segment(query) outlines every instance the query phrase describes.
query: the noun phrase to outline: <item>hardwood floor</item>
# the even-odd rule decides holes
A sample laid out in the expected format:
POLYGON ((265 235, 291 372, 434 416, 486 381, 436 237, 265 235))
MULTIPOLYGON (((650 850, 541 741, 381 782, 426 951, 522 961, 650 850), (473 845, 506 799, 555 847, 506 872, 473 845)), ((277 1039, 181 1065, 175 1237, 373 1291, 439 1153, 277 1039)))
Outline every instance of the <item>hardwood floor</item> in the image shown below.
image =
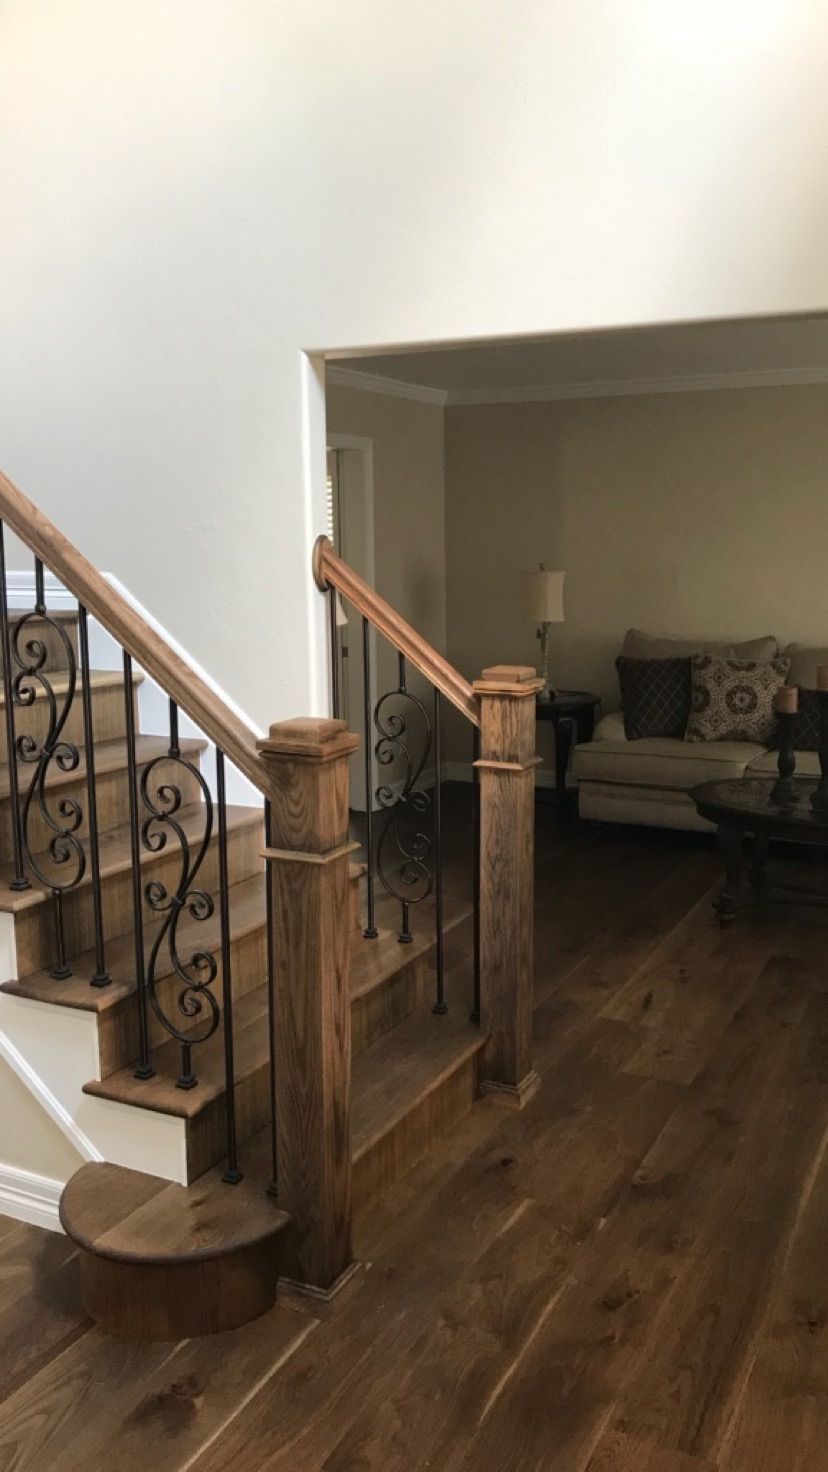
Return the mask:
POLYGON ((535 1037, 541 1092, 522 1114, 480 1101, 441 1147, 357 1222, 357 1248, 366 1268, 332 1306, 288 1297, 251 1326, 209 1339, 150 1345, 107 1340, 81 1315, 71 1248, 65 1239, 0 1219, 0 1472, 238 1472, 662 1472, 817 1472, 828 1467, 828 981, 828 918, 795 910, 743 917, 727 932, 715 925, 709 905, 719 879, 718 862, 707 840, 625 830, 566 830, 549 810, 539 809, 535 1037))

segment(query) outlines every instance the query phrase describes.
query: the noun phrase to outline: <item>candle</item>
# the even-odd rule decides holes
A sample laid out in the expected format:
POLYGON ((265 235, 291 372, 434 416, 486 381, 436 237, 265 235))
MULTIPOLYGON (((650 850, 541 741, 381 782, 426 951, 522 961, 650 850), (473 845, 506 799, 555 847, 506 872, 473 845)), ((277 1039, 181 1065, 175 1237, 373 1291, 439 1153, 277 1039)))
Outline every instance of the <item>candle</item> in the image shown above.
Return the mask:
MULTIPOLYGON (((777 691, 775 704, 778 712, 789 714, 796 714, 798 709, 798 686, 781 686, 777 691)), ((828 666, 825 671, 828 676, 828 666)))
POLYGON ((823 665, 817 668, 817 688, 820 690, 828 690, 828 666, 823 665))

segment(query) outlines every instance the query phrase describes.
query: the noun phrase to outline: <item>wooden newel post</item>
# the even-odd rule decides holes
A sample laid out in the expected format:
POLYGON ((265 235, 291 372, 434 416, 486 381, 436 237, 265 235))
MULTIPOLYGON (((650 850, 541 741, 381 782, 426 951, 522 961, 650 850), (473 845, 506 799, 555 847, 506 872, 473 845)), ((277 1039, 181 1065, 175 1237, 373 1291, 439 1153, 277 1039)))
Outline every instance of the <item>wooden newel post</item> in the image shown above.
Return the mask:
POLYGON ((534 970, 534 830, 535 748, 535 698, 543 683, 530 666, 497 666, 486 669, 473 686, 481 704, 481 749, 477 766, 480 784, 480 936, 481 1026, 490 1035, 482 1066, 481 1090, 513 1107, 522 1108, 535 1093, 541 1082, 532 1065, 532 1026, 534 970))
POLYGON ((258 746, 270 772, 271 845, 266 851, 272 903, 272 974, 274 978, 275 1104, 279 1203, 293 1218, 294 1256, 288 1276, 309 1290, 328 1297, 341 1284, 351 1265, 351 1023, 349 985, 350 911, 349 855, 356 846, 349 841, 348 759, 360 742, 341 720, 299 718, 274 725, 258 746))

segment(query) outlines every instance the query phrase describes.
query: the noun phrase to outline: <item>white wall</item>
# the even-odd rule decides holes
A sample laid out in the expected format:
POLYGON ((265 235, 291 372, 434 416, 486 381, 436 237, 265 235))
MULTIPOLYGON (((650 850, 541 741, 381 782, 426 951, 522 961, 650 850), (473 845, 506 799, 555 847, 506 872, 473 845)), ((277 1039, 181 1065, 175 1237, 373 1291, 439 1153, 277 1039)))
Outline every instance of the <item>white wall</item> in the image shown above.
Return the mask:
POLYGON ((260 723, 323 706, 321 604, 306 575, 311 543, 322 522, 324 409, 321 386, 303 373, 302 350, 391 345, 702 317, 818 309, 828 306, 826 159, 828 10, 817 0, 625 0, 455 0, 401 7, 374 0, 338 4, 299 0, 5 0, 0 9, 0 342, 0 463, 99 564, 115 572, 260 723))
MULTIPOLYGON (((448 408, 446 419, 446 475, 449 656, 464 673, 474 676, 484 662, 538 662, 538 646, 521 604, 520 571, 540 561, 567 570, 566 622, 552 629, 551 675, 561 687, 595 689, 609 708, 618 708, 614 661, 626 628, 633 625, 660 633, 747 638, 773 633, 781 640, 828 645, 828 586, 824 573, 828 531, 828 385, 633 396, 558 403, 532 403, 448 408)), ((548 754, 548 730, 542 730, 541 749, 548 754)))
MULTIPOLYGON (((4 1059, 0 1056, 0 1176, 5 1169, 24 1170, 63 1183, 85 1162, 4 1059)), ((4 1210, 2 1194, 0 1189, 0 1215, 4 1210)))

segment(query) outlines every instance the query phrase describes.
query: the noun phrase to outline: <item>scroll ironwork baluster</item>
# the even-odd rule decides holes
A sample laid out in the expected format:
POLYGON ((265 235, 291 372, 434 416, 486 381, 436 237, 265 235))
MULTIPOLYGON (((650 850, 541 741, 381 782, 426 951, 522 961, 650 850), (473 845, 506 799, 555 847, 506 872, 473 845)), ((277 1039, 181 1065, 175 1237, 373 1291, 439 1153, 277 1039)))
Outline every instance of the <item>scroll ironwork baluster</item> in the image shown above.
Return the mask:
POLYGON ((433 874, 428 862, 432 849, 431 839, 418 820, 431 809, 429 794, 418 786, 431 746, 431 724, 424 703, 408 689, 405 658, 398 655, 398 687, 380 697, 374 709, 374 724, 379 734, 373 752, 380 765, 387 766, 402 761, 403 773, 400 781, 379 783, 375 795, 386 816, 377 847, 376 871, 386 892, 401 903, 400 944, 410 944, 413 939, 410 927, 411 908, 429 897, 433 888, 433 874), (423 743, 419 758, 413 757, 411 749, 412 731, 405 716, 392 707, 395 700, 422 726, 423 743))
POLYGON ((444 958, 444 906, 443 883, 442 814, 442 762, 441 739, 441 699, 439 689, 434 688, 434 714, 433 737, 435 781, 433 803, 435 915, 436 965, 436 998, 432 1011, 440 1016, 448 1011, 445 996, 444 958))
POLYGON ((39 558, 35 560, 36 599, 34 613, 25 613, 16 621, 10 642, 12 663, 18 667, 11 680, 13 703, 26 709, 34 706, 39 694, 45 701, 48 730, 40 742, 30 731, 15 736, 13 756, 35 768, 23 798, 20 816, 20 830, 25 866, 52 895, 55 932, 55 960, 49 968, 50 975, 59 980, 72 976, 66 953, 64 895, 80 886, 86 872, 86 852, 77 835, 84 815, 78 799, 64 795, 51 802, 47 783, 53 768, 66 775, 77 770, 80 762, 78 747, 63 735, 74 701, 77 683, 77 663, 72 643, 61 624, 49 616, 45 600, 44 568, 39 558), (57 682, 45 668, 48 656, 44 624, 61 644, 66 666, 57 682), (36 811, 50 834, 46 854, 36 855, 33 849, 30 826, 36 811), (65 679, 65 689, 61 692, 54 687, 65 679))
POLYGON ((476 764, 480 758, 481 750, 481 734, 479 727, 473 727, 472 797, 473 805, 473 979, 473 1002, 470 1021, 480 1024, 481 980, 480 911, 480 865, 481 855, 480 832, 480 781, 479 770, 476 764))
POLYGON ((12 668, 12 644, 7 596, 7 583, 3 524, 0 520, 0 637, 2 641, 3 681, 5 708, 5 723, 9 785, 9 812, 14 874, 9 886, 12 891, 24 891, 31 887, 25 872, 22 825, 16 752, 14 700, 12 668))
POLYGON ((139 1060, 134 1072, 136 1078, 147 1079, 153 1076, 154 1070, 149 1061, 149 1045, 147 984, 144 941, 143 900, 141 885, 140 834, 138 811, 138 786, 136 757, 133 677, 131 656, 124 650, 123 656, 124 690, 129 797, 131 868, 133 914, 134 955, 139 1043, 139 1060))
POLYGON ((200 770, 183 755, 180 748, 177 704, 169 699, 170 737, 167 757, 156 757, 144 767, 140 781, 140 796, 147 815, 141 825, 141 844, 149 853, 158 854, 167 848, 170 837, 176 840, 179 859, 178 879, 173 892, 158 878, 149 879, 143 890, 148 907, 162 919, 153 940, 146 966, 146 990, 150 1006, 161 1025, 181 1046, 181 1070, 175 1086, 187 1090, 195 1087, 198 1081, 193 1069, 192 1049, 212 1037, 219 1025, 222 1010, 211 988, 219 972, 215 956, 208 950, 196 947, 187 958, 180 955, 178 929, 183 913, 198 922, 208 921, 215 911, 212 895, 195 884, 213 837, 213 803, 208 785, 200 770), (179 816, 183 803, 182 790, 165 773, 155 785, 159 766, 173 762, 197 783, 202 797, 203 822, 200 836, 193 842, 179 816), (158 995, 158 975, 164 946, 174 974, 184 984, 177 1000, 178 1011, 189 1027, 180 1026, 166 1013, 158 995))
POLYGON ((373 804, 372 718, 371 666, 371 632, 369 620, 363 617, 363 685, 364 707, 364 761, 366 816, 366 855, 367 859, 366 892, 367 903, 366 924, 363 934, 366 939, 376 939, 378 935, 375 914, 375 868, 373 804))
POLYGON ((87 802, 87 819, 95 940, 95 971, 90 983, 94 987, 100 988, 110 984, 111 980, 106 967, 103 917, 95 767, 94 740, 87 609, 79 604, 78 613, 79 645, 82 671, 82 699, 87 802))
POLYGON ((227 1136, 227 1166, 222 1179, 228 1184, 237 1184, 244 1178, 239 1168, 235 1104, 235 1074, 229 897, 229 882, 227 841, 225 763, 224 753, 216 748, 216 792, 218 816, 219 874, 219 900, 221 933, 222 1001, 225 1066, 225 1101, 227 1136))
MULTIPOLYGON (((265 876, 266 898, 266 928, 269 1038, 271 1116, 271 1180, 266 1190, 275 1197, 278 1193, 278 1151, 276 1105, 276 976, 274 950, 275 935, 271 876, 267 871, 265 876)), ((270 800, 266 798, 264 805, 264 833, 266 850, 272 847, 272 814, 270 800)))

